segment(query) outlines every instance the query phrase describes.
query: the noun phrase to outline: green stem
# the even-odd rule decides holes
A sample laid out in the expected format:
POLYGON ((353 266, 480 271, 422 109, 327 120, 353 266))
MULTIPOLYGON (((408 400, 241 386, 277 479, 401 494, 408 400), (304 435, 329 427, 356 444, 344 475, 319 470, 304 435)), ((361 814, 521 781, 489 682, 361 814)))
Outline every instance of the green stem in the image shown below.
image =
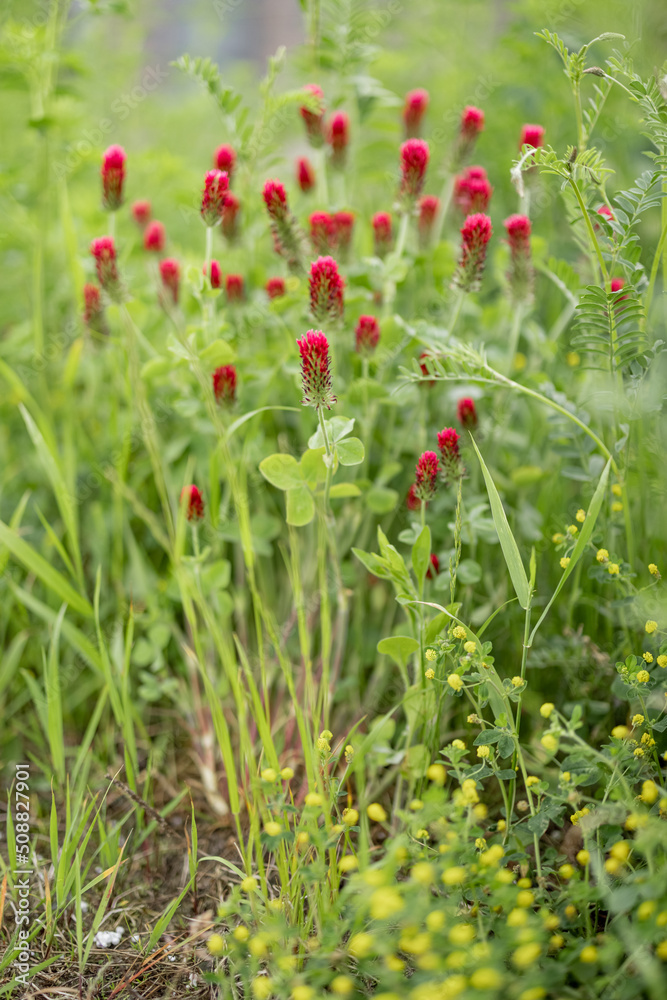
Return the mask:
POLYGON ((610 291, 610 279, 602 253, 601 248, 580 191, 572 173, 569 180, 580 208, 585 225, 587 229, 590 241, 597 258, 606 291, 610 291))
POLYGON ((508 345, 507 362, 507 371, 511 372, 513 368, 514 360, 517 350, 524 310, 523 303, 520 302, 516 304, 513 316, 508 345))
POLYGON ((321 407, 317 406, 317 410, 319 422, 324 442, 327 464, 326 462, 327 470, 324 494, 324 506, 325 516, 328 522, 330 515, 330 509, 329 496, 333 471, 333 452, 331 448, 321 407))
POLYGON ((455 298, 449 323, 449 328, 448 332, 450 337, 451 337, 458 320, 460 313, 465 293, 461 291, 458 291, 455 298))
POLYGON ((437 245, 440 241, 442 237, 442 232, 453 193, 454 177, 452 173, 448 173, 445 178, 441 192, 438 214, 434 228, 434 244, 437 245))
POLYGON ((663 256, 664 249, 667 238, 667 176, 663 181, 662 186, 663 196, 661 206, 661 216, 662 230, 653 261, 650 276, 648 289, 645 298, 645 314, 648 320, 652 301, 661 258, 663 262, 663 295, 667 298, 667 256, 663 256))
POLYGON ((205 274, 208 281, 209 277, 209 267, 212 256, 213 234, 213 226, 206 226, 205 253, 205 274))
MULTIPOLYGON (((393 266, 397 266, 402 258, 405 247, 409 225, 410 217, 410 213, 407 209, 402 212, 398 236, 395 248, 389 259, 393 266)), ((393 304, 396 294, 396 282, 392 279, 386 279, 383 291, 384 313, 387 316, 391 314, 393 304)))

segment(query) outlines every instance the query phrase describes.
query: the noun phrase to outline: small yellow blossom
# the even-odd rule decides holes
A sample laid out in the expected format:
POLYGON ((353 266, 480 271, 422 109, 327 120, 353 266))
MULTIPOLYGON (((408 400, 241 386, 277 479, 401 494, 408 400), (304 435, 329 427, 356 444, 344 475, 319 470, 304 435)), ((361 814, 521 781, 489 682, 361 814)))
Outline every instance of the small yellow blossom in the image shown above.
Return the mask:
POLYGON ((539 783, 539 777, 532 775, 527 777, 525 783, 527 787, 531 787, 539 783))
POLYGON ((596 556, 596 560, 601 563, 603 562, 607 562, 609 558, 609 553, 606 548, 602 548, 597 551, 596 556))
POLYGON ((470 778, 464 780, 461 787, 462 797, 465 804, 474 805, 479 802, 479 797, 476 788, 476 781, 470 778))
POLYGON ((656 576, 656 577, 660 575, 659 572, 657 565, 655 563, 651 563, 648 565, 648 569, 651 575, 656 576))
POLYGON ((294 777, 294 770, 290 767, 285 767, 281 769, 280 774, 281 779, 288 781, 294 777))
POLYGON ((575 870, 573 866, 569 864, 565 864, 560 866, 558 870, 562 878, 567 880, 571 878, 575 874, 575 870))
POLYGON ((546 702, 541 705, 540 710, 540 714, 544 719, 549 719, 555 708, 555 704, 548 702, 546 702))
POLYGON ((464 882, 466 875, 466 868, 459 866, 454 866, 447 869, 442 873, 441 879, 444 884, 450 886, 462 884, 464 882))
POLYGON ((485 745, 477 746, 477 757, 484 759, 489 758, 490 754, 490 747, 485 745))
POLYGON ((637 909, 637 919, 640 921, 644 921, 650 918, 657 908, 657 904, 655 900, 646 900, 640 904, 637 909))
POLYGON ((262 780, 266 781, 271 783, 276 781, 277 777, 276 771, 272 768, 267 768, 261 771, 261 776, 262 780))
POLYGON ((525 889, 517 894, 517 906, 525 909, 532 907, 535 901, 535 896, 529 889, 525 889))
POLYGON ((514 929, 525 926, 528 921, 528 915, 524 909, 516 908, 509 911, 506 921, 508 927, 510 927, 514 929))
POLYGON ((653 620, 647 620, 645 624, 645 629, 646 633, 651 634, 655 632, 658 627, 658 623, 653 620))
POLYGON ((333 734, 330 730, 326 729, 325 729, 320 733, 320 737, 324 739, 328 740, 332 739, 333 735, 333 734))
POLYGON ((434 763, 429 766, 426 772, 426 775, 429 780, 440 786, 444 785, 447 775, 444 765, 440 763, 434 763))
POLYGON ((573 367, 577 367, 580 363, 580 356, 576 351, 571 351, 566 354, 565 359, 568 366, 573 367))
POLYGON ((560 566, 562 569, 566 569, 568 567, 571 560, 570 557, 565 557, 565 556, 560 558, 560 566))
POLYGON ((641 747, 637 747, 633 752, 634 756, 639 758, 644 757, 645 753, 644 749, 641 747))
POLYGON ((242 891, 249 893, 256 891, 258 887, 258 881, 253 877, 247 877, 240 883, 242 891))
POLYGON ((460 739, 454 739, 451 745, 455 748, 461 750, 467 750, 466 745, 464 741, 460 739))
POLYGON ((644 724, 645 720, 644 716, 641 714, 635 714, 632 719, 632 726, 640 726, 644 724))
POLYGON ((498 832, 503 832, 506 828, 506 821, 503 819, 499 819, 496 824, 496 828, 498 832))
POLYGON ((262 975, 256 977, 252 982, 252 989, 254 1000, 269 1000, 274 991, 274 985, 272 980, 268 976, 262 975))
POLYGON ((565 913, 566 917, 570 920, 574 920, 577 916, 578 912, 576 908, 573 904, 568 904, 565 908, 565 913))
POLYGON ((645 670, 640 670, 637 674, 637 681, 640 683, 648 683, 650 679, 650 674, 645 670))
POLYGON ((303 848, 307 847, 310 842, 310 834, 306 831, 300 831, 296 837, 296 843, 298 848, 303 848))
POLYGON ((564 540, 564 536, 562 533, 558 532, 553 535, 552 534, 552 539, 551 539, 554 544, 559 544, 563 542, 564 540))
POLYGON ((371 803, 367 808, 367 814, 372 821, 383 823, 388 819, 387 814, 383 806, 378 803, 371 803))
POLYGON ((490 847, 480 855, 480 863, 486 867, 491 867, 499 864, 504 855, 504 850, 501 845, 495 844, 490 847))
POLYGON ((435 671, 431 668, 430 668, 425 671, 425 678, 429 680, 431 680, 435 678, 435 671))
POLYGON ((351 745, 346 745, 344 749, 344 753, 346 762, 350 763, 355 753, 355 748, 351 745))
POLYGON ((304 801, 306 806, 313 807, 319 807, 323 805, 323 796, 316 792, 309 792, 305 797, 304 801))
POLYGON ((343 810, 342 816, 343 823, 348 826, 353 826, 357 824, 359 820, 359 813, 356 809, 352 808, 347 808, 343 810))
POLYGON ((620 484, 616 483, 611 486, 611 491, 613 495, 618 497, 622 495, 622 488, 620 484))
POLYGON ((470 978, 470 985, 473 989, 480 990, 497 990, 502 985, 503 979, 502 974, 494 968, 488 967, 482 967, 473 972, 470 978))
POLYGON ((480 837, 475 839, 475 848, 480 851, 486 850, 487 846, 487 842, 486 842, 485 838, 480 837))
POLYGON ((464 686, 463 682, 461 678, 458 674, 451 674, 447 679, 448 684, 455 692, 459 692, 464 686))
POLYGON ((578 526, 576 524, 572 524, 567 527, 567 533, 573 536, 577 534, 579 530, 578 526))
POLYGON ((541 945, 536 942, 532 942, 527 944, 521 945, 512 953, 512 961, 515 966, 520 969, 524 969, 534 964, 541 953, 541 945))
POLYGON ((624 725, 620 725, 613 727, 611 733, 612 737, 619 739, 626 739, 630 734, 629 729, 624 725))
POLYGON ((453 637, 457 639, 467 639, 467 633, 465 628, 461 626, 455 626, 452 631, 453 637))
POLYGON ((653 662, 653 656, 649 651, 645 651, 642 655, 642 657, 648 665, 649 664, 653 662))
POLYGON ((328 753, 331 749, 330 745, 326 739, 321 737, 316 740, 316 748, 322 753, 328 753))
POLYGON ((524 680, 518 675, 512 677, 511 682, 512 686, 517 688, 522 686, 524 684, 524 680))
POLYGON ((580 810, 575 811, 571 816, 570 819, 573 825, 576 825, 583 816, 587 815, 590 811, 588 807, 585 807, 580 810))
POLYGON ((589 863, 590 859, 590 851, 583 849, 578 851, 576 855, 576 860, 580 865, 585 866, 589 863))
POLYGON ((611 505, 612 512, 618 513, 623 510, 623 503, 620 501, 614 501, 611 505))
POLYGON ((233 937, 238 941, 242 943, 246 942, 250 936, 250 931, 245 925, 241 924, 234 929, 233 933, 233 937))
POLYGON ((354 980, 350 977, 346 975, 337 975, 331 982, 330 987, 332 992, 340 996, 347 996, 354 992, 354 980))
POLYGON ((607 570, 610 575, 619 575, 620 571, 620 566, 616 563, 608 563, 607 570))
POLYGON ((315 990, 311 987, 307 985, 297 985, 292 989, 291 996, 291 1000, 312 1000, 315 995, 315 990))
POLYGON ((586 517, 586 513, 583 509, 579 509, 575 515, 576 519, 579 523, 583 523, 584 522, 586 517))
POLYGON ((278 822, 274 821, 268 821, 264 826, 264 830, 267 835, 273 837, 279 836, 282 831, 282 827, 278 822))
POLYGON ((645 780, 642 785, 642 791, 640 797, 643 802, 649 805, 653 805, 657 800, 659 796, 659 790, 655 783, 651 780, 645 780))
POLYGON ((373 919, 387 919, 393 917, 404 908, 404 901, 396 889, 389 887, 383 887, 376 890, 370 897, 370 914, 373 919))
POLYGON ((428 648, 425 652, 425 657, 429 662, 433 662, 437 659, 437 655, 436 651, 432 648, 428 648))
POLYGON ((657 657, 657 664, 663 669, 667 667, 667 655, 662 654, 657 657))
POLYGON ((409 805, 410 810, 414 811, 418 811, 422 809, 424 804, 422 800, 418 799, 412 799, 409 805))
POLYGON ((588 964, 592 964, 598 961, 598 950, 594 945, 589 945, 583 948, 579 956, 581 961, 588 964))
POLYGON ((344 873, 356 870, 358 867, 358 861, 355 855, 348 854, 341 857, 338 863, 339 870, 344 873))
POLYGON ((569 771, 563 771, 560 776, 561 781, 564 783, 568 783, 571 779, 571 772, 569 771))
POLYGON ((476 651, 477 647, 475 642, 471 640, 464 642, 464 651, 470 654, 474 653, 476 651))
POLYGON ((518 1000, 543 1000, 546 995, 546 990, 542 987, 530 987, 519 994, 518 1000))
POLYGON ((224 939, 220 934, 215 933, 210 935, 207 941, 207 948, 210 954, 216 957, 222 955, 224 948, 224 939))
POLYGON ((555 736, 552 734, 547 733, 542 737, 540 741, 545 750, 550 753, 555 753, 558 748, 558 742, 555 736))
POLYGON ((436 871, 433 865, 428 862, 418 862, 413 865, 411 872, 411 878, 420 884, 426 886, 428 886, 432 884, 435 878, 436 871))

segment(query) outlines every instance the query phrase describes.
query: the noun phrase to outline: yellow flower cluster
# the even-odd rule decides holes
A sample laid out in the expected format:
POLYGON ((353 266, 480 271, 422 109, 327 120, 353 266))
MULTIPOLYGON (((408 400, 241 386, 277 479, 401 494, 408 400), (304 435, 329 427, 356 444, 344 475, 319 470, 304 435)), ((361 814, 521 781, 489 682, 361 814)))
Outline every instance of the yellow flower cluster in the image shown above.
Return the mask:
POLYGON ((583 816, 587 815, 591 812, 587 806, 582 809, 576 811, 571 815, 570 820, 573 825, 577 825, 579 821, 583 816))

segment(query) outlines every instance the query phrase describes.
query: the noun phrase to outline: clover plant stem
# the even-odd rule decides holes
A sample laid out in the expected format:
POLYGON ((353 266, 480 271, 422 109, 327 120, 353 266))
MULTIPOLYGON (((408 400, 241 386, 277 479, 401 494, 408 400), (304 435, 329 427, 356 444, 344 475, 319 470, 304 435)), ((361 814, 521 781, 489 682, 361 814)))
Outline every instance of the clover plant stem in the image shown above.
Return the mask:
POLYGON ((517 302, 514 309, 508 344, 507 363, 507 369, 508 373, 512 371, 518 346, 524 312, 524 306, 523 302, 517 302))
POLYGON ((326 475, 324 495, 324 502, 325 518, 330 518, 330 509, 329 496, 333 471, 333 451, 330 445, 322 411, 322 408, 318 405, 317 410, 320 427, 324 442, 326 456, 328 461, 326 475))
POLYGON ((445 177, 441 191, 440 198, 440 204, 436 221, 434 228, 434 235, 433 242, 435 246, 441 241, 444 224, 447 215, 453 192, 454 182, 454 175, 450 170, 445 177))
POLYGON ((458 320, 462 305, 465 293, 459 290, 456 294, 449 322, 448 334, 451 337, 458 320))

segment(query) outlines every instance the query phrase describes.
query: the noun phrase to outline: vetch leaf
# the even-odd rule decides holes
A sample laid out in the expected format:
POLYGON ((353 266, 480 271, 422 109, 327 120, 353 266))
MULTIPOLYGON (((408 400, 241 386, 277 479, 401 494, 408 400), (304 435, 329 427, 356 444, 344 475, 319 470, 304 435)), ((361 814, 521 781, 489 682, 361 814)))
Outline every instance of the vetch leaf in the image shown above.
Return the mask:
POLYGON ((495 526, 508 570, 519 602, 524 609, 529 608, 531 592, 528 580, 514 536, 511 530, 499 495, 488 469, 474 440, 471 435, 471 440, 481 466, 490 502, 491 510, 495 526))
POLYGON ((276 453, 264 459, 259 466, 261 474, 273 485, 281 490, 287 490, 303 485, 303 477, 299 462, 290 454, 276 453))

